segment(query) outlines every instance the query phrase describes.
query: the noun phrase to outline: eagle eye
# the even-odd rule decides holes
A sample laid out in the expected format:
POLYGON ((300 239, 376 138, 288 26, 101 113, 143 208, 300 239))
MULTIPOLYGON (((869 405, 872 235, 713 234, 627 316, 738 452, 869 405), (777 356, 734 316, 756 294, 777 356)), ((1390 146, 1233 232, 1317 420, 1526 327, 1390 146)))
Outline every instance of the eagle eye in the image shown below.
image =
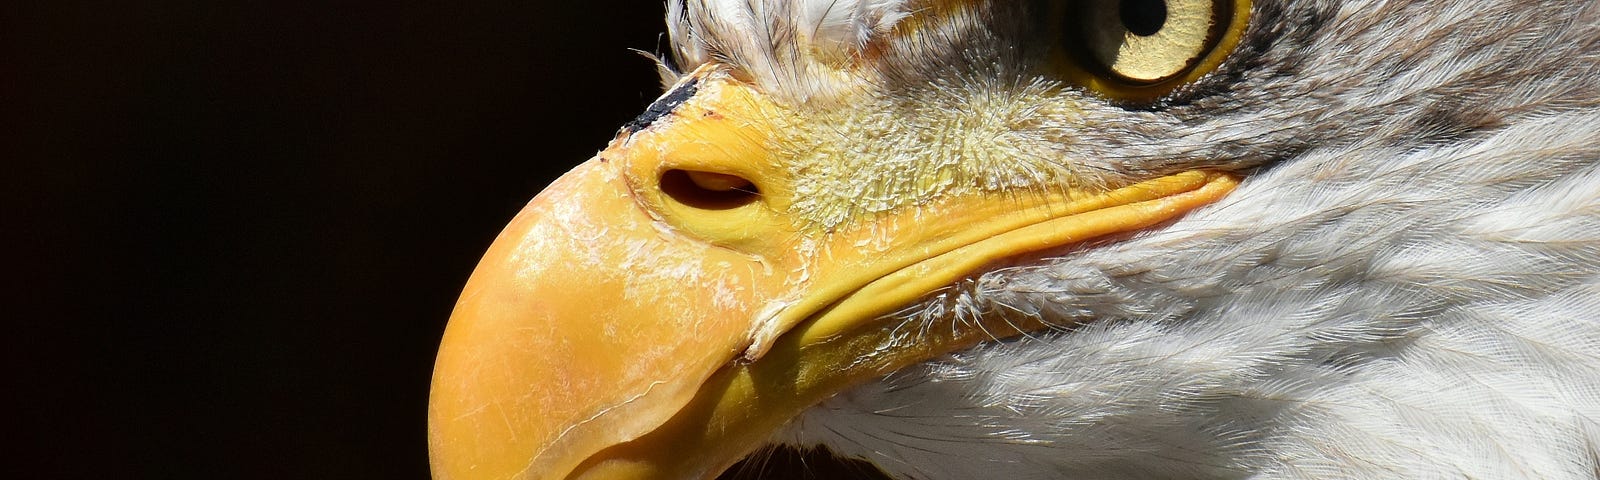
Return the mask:
POLYGON ((1163 0, 1120 0, 1118 6, 1119 14, 1123 27, 1134 35, 1147 37, 1158 34, 1167 21, 1167 2, 1163 0))
POLYGON ((1075 0, 1059 4, 1060 42, 1076 76, 1093 77, 1087 83, 1090 88, 1108 96, 1124 99, 1153 99, 1216 68, 1231 51, 1246 27, 1250 6, 1249 0, 1075 0))

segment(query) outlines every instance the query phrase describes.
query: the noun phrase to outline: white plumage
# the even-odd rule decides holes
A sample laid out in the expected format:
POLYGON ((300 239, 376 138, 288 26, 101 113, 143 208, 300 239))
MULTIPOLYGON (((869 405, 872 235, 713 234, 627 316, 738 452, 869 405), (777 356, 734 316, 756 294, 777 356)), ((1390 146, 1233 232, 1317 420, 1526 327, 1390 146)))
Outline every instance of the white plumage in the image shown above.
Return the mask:
MULTIPOLYGON (((1047 255, 976 276, 902 312, 907 321, 938 329, 977 315, 1037 316, 1067 327, 1055 332, 988 344, 907 369, 829 400, 796 420, 777 440, 800 445, 822 444, 904 478, 1595 478, 1600 475, 1600 4, 1593 1, 1257 1, 1240 49, 1214 73, 1149 104, 1109 101, 1082 90, 1045 85, 1048 95, 1009 95, 1047 82, 1030 69, 1029 31, 1013 2, 972 2, 967 14, 920 20, 915 32, 889 39, 884 34, 939 3, 904 0, 677 0, 669 2, 669 27, 680 65, 726 62, 780 99, 825 111, 842 92, 895 108, 930 108, 932 92, 960 105, 1009 100, 1038 113, 1037 122, 1012 125, 1013 145, 976 171, 961 170, 949 189, 1007 188, 1061 178, 1021 173, 1043 164, 1113 184, 1193 167, 1246 172, 1246 183, 1223 202, 1136 238, 1047 255)), ((918 171, 927 151, 892 151, 855 161, 852 171, 918 171)), ((838 142, 893 141, 917 128, 837 131, 838 142)))
MULTIPOLYGON (((1482 172, 1467 152, 1415 152, 1369 172, 1339 171, 1304 161, 1254 178, 1224 205, 1194 215, 1158 234, 1044 265, 990 272, 954 295, 966 314, 1027 314, 1093 320, 1075 331, 993 344, 918 367, 846 394, 809 413, 794 429, 795 438, 867 458, 893 473, 916 478, 1593 478, 1600 463, 1600 275, 1600 170, 1591 162, 1526 189, 1500 182, 1508 172, 1482 172), (1273 186, 1319 176, 1328 181, 1312 189, 1273 186), (1462 182, 1447 189, 1414 173, 1442 174, 1462 182)), ((1547 132, 1573 119, 1558 117, 1500 134, 1496 141, 1556 140, 1547 132)), ((1338 151, 1316 156, 1331 164, 1356 152, 1338 151)))

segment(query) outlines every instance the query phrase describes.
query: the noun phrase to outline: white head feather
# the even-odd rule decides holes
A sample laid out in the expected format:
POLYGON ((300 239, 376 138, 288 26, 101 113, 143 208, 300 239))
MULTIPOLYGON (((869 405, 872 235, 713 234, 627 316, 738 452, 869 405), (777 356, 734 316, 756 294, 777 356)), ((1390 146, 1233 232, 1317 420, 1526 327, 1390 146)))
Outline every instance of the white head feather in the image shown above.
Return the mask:
MULTIPOLYGON (((1253 174, 1228 200, 1141 237, 999 269, 962 283, 904 312, 905 320, 936 329, 975 315, 1027 315, 1077 327, 1032 338, 992 343, 912 368, 839 396, 804 415, 779 439, 797 444, 825 444, 907 478, 1595 478, 1600 471, 1600 4, 1592 0, 1256 1, 1253 24, 1238 52, 1215 73, 1153 105, 1132 108, 1072 89, 1028 99, 1070 102, 1081 110, 1069 123, 1045 117, 1024 140, 1053 142, 1048 157, 1014 159, 1016 163, 1052 161, 1083 171, 1138 177, 1187 168, 1230 169, 1253 174)), ((1011 63, 1007 34, 981 22, 1004 17, 1015 2, 971 0, 976 15, 922 23, 903 40, 889 34, 922 11, 910 2, 889 0, 672 0, 668 22, 677 56, 687 67, 715 61, 736 69, 779 99, 801 104, 839 92, 867 89, 897 101, 933 90, 955 102, 1041 85, 1011 63)), ((861 159, 892 171, 915 171, 917 159, 861 159)))

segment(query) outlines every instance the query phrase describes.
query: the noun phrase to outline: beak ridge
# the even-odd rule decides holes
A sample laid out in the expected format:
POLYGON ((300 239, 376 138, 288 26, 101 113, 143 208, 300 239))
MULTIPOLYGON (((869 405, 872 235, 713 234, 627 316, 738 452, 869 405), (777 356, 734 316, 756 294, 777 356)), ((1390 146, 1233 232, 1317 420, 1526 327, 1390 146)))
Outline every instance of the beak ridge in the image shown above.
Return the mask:
POLYGON ((430 454, 435 478, 559 478, 593 453, 652 431, 686 403, 700 384, 743 347, 749 326, 730 320, 750 318, 752 298, 745 286, 762 272, 746 258, 662 233, 629 194, 620 173, 605 161, 595 158, 559 179, 518 214, 492 246, 469 281, 447 327, 436 364, 430 404, 430 454))

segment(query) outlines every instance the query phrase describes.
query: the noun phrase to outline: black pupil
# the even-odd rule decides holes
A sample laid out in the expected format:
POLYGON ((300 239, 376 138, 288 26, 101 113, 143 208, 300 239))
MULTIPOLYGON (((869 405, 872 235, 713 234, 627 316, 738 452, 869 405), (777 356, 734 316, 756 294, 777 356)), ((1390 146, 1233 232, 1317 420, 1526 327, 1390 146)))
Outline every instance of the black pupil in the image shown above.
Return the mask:
POLYGON ((1139 36, 1150 36, 1159 32, 1167 20, 1167 9, 1165 0, 1120 0, 1119 7, 1121 20, 1126 28, 1132 33, 1139 36))

